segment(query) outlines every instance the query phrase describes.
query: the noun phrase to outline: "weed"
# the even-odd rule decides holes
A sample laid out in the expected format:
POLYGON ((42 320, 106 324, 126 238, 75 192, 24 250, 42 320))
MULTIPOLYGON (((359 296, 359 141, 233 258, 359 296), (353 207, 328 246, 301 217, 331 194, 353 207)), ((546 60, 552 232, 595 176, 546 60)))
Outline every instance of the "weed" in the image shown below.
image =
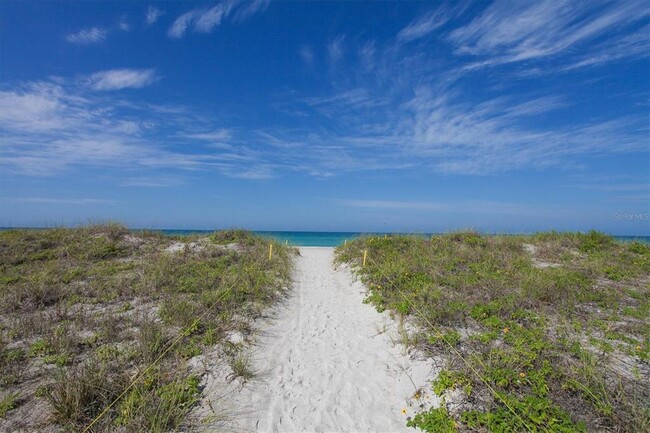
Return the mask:
POLYGON ((6 344, 0 337, 0 385, 6 386, 11 385, 19 381, 22 371, 21 367, 25 361, 25 354, 23 350, 18 348, 10 349, 6 348, 6 344))
POLYGON ((71 427, 78 427, 88 423, 121 392, 128 382, 128 378, 123 372, 115 371, 109 371, 107 367, 99 367, 100 363, 91 361, 85 363, 66 370, 57 370, 54 375, 53 382, 45 391, 45 396, 52 409, 56 421, 63 425, 71 427))
POLYGON ((232 371, 232 378, 238 377, 245 381, 252 379, 256 374, 253 368, 252 361, 250 357, 246 355, 238 354, 231 359, 230 364, 232 371))
MULTIPOLYGON (((216 232, 208 237, 166 237, 157 232, 131 232, 119 223, 107 223, 67 229, 0 231, 0 381, 4 396, 22 390, 27 379, 38 389, 37 395, 25 398, 45 398, 55 426, 37 426, 77 432, 122 392, 133 377, 157 361, 142 382, 135 385, 125 401, 117 404, 92 428, 95 432, 124 431, 166 431, 178 429, 199 395, 198 379, 177 366, 221 342, 224 335, 235 330, 249 330, 251 321, 267 306, 277 300, 290 280, 292 250, 274 242, 274 260, 267 260, 269 240, 241 231, 216 232), (172 241, 195 245, 177 253, 165 251, 172 241), (166 351, 173 340, 177 346, 166 351)), ((237 370, 243 378, 250 378, 251 367, 239 360, 237 370)), ((24 420, 28 429, 37 429, 32 419, 24 420)), ((16 411, 9 411, 5 416, 10 419, 16 411)))
POLYGON ((8 411, 14 409, 17 405, 17 401, 18 393, 7 393, 0 401, 0 418, 5 418, 8 411))
POLYGON ((115 422, 119 426, 128 426, 137 431, 160 432, 166 432, 177 429, 185 416, 198 399, 199 389, 199 378, 195 376, 184 378, 173 377, 164 384, 159 383, 163 378, 158 374, 154 373, 130 391, 121 402, 115 422))
POLYGON ((548 431, 565 433, 586 432, 586 427, 584 423, 572 421, 566 412, 547 398, 543 397, 526 396, 522 400, 502 395, 501 398, 507 402, 509 407, 499 404, 489 412, 469 411, 462 414, 461 419, 469 428, 477 430, 488 428, 492 431, 498 432, 519 431, 548 431), (513 412, 519 415, 514 417, 513 412))
POLYGON ((194 338, 190 338, 182 344, 178 345, 176 349, 176 353, 183 359, 189 359, 199 355, 203 352, 200 346, 200 341, 194 338))
POLYGON ((39 339, 34 342, 30 347, 28 353, 30 357, 37 357, 50 355, 54 353, 54 350, 48 342, 43 339, 39 339))
POLYGON ((161 355, 167 344, 167 339, 164 334, 162 326, 156 322, 150 321, 145 321, 139 325, 140 327, 137 338, 137 348, 140 359, 146 364, 150 364, 161 355))
POLYGON ((433 390, 437 395, 441 396, 447 391, 455 388, 461 386, 469 386, 471 383, 463 372, 454 372, 447 370, 442 370, 439 374, 437 378, 433 382, 433 390))
POLYGON ((420 413, 408 424, 420 428, 428 422, 441 431, 450 426, 463 430, 522 431, 528 426, 536 430, 579 431, 600 429, 604 421, 615 431, 637 431, 648 424, 647 410, 638 396, 647 396, 648 379, 612 381, 617 376, 608 356, 594 357, 591 353, 625 355, 636 372, 642 368, 649 351, 647 322, 650 314, 647 281, 650 276, 650 249, 644 243, 620 244, 607 235, 593 231, 588 233, 541 233, 531 236, 483 236, 473 232, 462 232, 425 238, 416 236, 394 236, 379 239, 360 238, 337 249, 337 261, 352 263, 369 290, 366 300, 380 311, 387 310, 412 317, 429 337, 424 342, 404 337, 404 344, 419 346, 424 351, 446 351, 448 358, 447 366, 433 383, 439 396, 456 387, 462 389, 468 402, 477 404, 475 409, 455 411, 452 417, 445 410, 420 413), (489 387, 494 402, 486 406, 478 398, 485 395, 489 387), (458 329, 472 329, 467 338, 461 338, 458 329), (368 251, 368 264, 360 266, 364 251, 368 251), (466 362, 456 359, 460 352, 466 362), (403 294, 412 302, 406 304, 403 294))
POLYGON ((445 349, 448 345, 452 346, 456 346, 460 344, 461 340, 460 333, 454 330, 452 330, 442 333, 436 333, 430 336, 429 337, 429 343, 437 346, 445 349))
POLYGON ((255 237, 249 232, 244 230, 238 229, 234 229, 230 230, 226 230, 218 231, 214 233, 210 236, 210 240, 216 244, 222 245, 229 244, 250 245, 254 245, 256 241, 255 237))
POLYGON ((407 421, 407 426, 418 428, 426 432, 435 433, 453 433, 458 431, 454 418, 450 415, 445 407, 441 407, 439 408, 433 408, 426 412, 417 413, 413 418, 407 421))

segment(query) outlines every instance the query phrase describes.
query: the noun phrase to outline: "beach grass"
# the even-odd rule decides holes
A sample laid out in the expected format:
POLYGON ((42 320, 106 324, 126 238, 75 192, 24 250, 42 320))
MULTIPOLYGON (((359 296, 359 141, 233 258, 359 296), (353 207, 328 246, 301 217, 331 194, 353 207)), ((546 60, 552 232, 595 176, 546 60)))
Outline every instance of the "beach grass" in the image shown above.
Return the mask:
POLYGON ((236 332, 244 340, 253 332, 252 323, 268 306, 280 299, 290 282, 293 249, 274 242, 272 259, 268 258, 269 241, 241 230, 218 231, 208 236, 172 237, 155 232, 131 232, 118 223, 69 228, 0 231, 0 429, 33 431, 54 427, 68 431, 82 431, 120 395, 119 401, 109 408, 93 426, 92 431, 142 431, 159 432, 175 430, 187 423, 187 415, 200 397, 200 378, 188 360, 227 345, 229 350, 218 352, 232 358, 233 375, 249 377, 252 373, 242 352, 243 344, 233 345, 227 339, 236 332))
POLYGON ((633 432, 650 431, 650 247, 640 242, 620 243, 601 233, 541 233, 530 236, 485 236, 469 231, 430 237, 409 236, 364 237, 337 248, 337 262, 351 264, 369 290, 366 301, 381 311, 387 310, 415 324, 415 330, 401 340, 443 363, 444 367, 433 384, 435 392, 443 398, 443 407, 417 413, 407 424, 425 431, 602 431, 633 432), (368 253, 366 265, 362 266, 364 250, 368 253))

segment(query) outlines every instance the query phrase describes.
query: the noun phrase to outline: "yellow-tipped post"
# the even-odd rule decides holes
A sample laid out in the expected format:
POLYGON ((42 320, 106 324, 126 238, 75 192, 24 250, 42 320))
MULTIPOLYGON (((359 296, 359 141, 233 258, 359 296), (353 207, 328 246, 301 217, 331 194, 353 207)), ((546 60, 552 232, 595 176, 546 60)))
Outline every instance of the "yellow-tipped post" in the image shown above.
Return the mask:
POLYGON ((270 244, 269 247, 269 260, 273 259, 272 258, 273 250, 273 244, 270 244))
POLYGON ((364 250, 363 257, 363 261, 362 265, 364 268, 366 264, 367 254, 367 250, 364 250))

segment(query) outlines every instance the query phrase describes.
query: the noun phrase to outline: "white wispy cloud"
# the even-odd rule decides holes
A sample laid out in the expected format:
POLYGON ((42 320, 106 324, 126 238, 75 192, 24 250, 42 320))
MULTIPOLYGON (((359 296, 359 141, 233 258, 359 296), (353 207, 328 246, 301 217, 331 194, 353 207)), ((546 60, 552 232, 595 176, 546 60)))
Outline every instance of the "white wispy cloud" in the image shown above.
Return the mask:
POLYGON ((381 95, 372 94, 367 88, 359 87, 329 95, 305 98, 303 101, 321 114, 330 118, 335 118, 347 113, 353 112, 357 113, 361 110, 365 111, 369 116, 374 110, 384 110, 391 102, 389 98, 381 95))
POLYGON ((370 70, 374 68, 376 64, 376 51, 377 53, 376 45, 374 40, 365 42, 363 45, 358 51, 359 56, 362 67, 366 70, 370 70))
POLYGON ((168 33, 171 38, 181 38, 189 28, 193 28, 196 32, 208 33, 221 24, 222 20, 228 16, 236 3, 233 1, 226 1, 208 9, 196 9, 188 12, 178 17, 174 22, 168 33))
POLYGON ((185 13, 177 18, 174 22, 170 28, 168 32, 168 36, 172 38, 179 38, 183 36, 188 28, 195 21, 198 11, 194 10, 189 12, 185 13))
POLYGON ((147 10, 145 17, 145 21, 147 25, 151 25, 158 21, 158 19, 164 14, 161 10, 157 8, 152 5, 150 5, 147 10))
POLYGON ((154 69, 114 69, 95 73, 87 77, 85 81, 88 86, 95 90, 103 91, 110 90, 116 90, 128 88, 141 88, 152 84, 158 79, 154 69))
POLYGON ((78 87, 76 80, 58 80, 54 82, 23 83, 8 89, 0 90, 0 106, 9 108, 0 110, 0 133, 3 138, 0 148, 0 170, 32 176, 53 176, 77 167, 109 167, 114 170, 125 170, 132 174, 134 169, 153 174, 142 177, 139 181, 133 178, 127 183, 153 186, 153 177, 160 177, 161 170, 167 180, 178 177, 177 172, 213 170, 226 176, 249 179, 265 179, 273 176, 275 167, 266 157, 245 144, 241 138, 236 144, 220 147, 209 143, 200 151, 194 146, 187 152, 188 145, 198 141, 225 140, 231 132, 213 125, 199 113, 173 106, 168 108, 120 99, 116 101, 104 95, 91 92, 87 86, 78 87), (160 139, 160 130, 172 127, 178 134, 173 140, 160 139), (198 127, 206 133, 196 132, 198 127))
POLYGON ((543 97, 518 102, 512 98, 501 97, 474 104, 458 102, 450 95, 436 95, 429 89, 422 89, 407 105, 411 113, 398 121, 399 129, 409 137, 406 150, 431 159, 432 166, 439 172, 463 174, 480 174, 521 169, 525 167, 538 167, 561 166, 572 155, 620 153, 642 151, 644 147, 643 130, 648 131, 641 118, 620 118, 612 120, 572 124, 555 128, 537 128, 526 125, 525 118, 555 110, 566 103, 560 98, 543 97))
MULTIPOLYGON (((384 170, 417 168, 437 173, 480 175, 517 170, 556 168, 565 169, 578 169, 584 156, 646 152, 649 129, 646 118, 639 113, 628 115, 611 114, 600 117, 579 117, 569 111, 570 107, 581 103, 562 93, 537 93, 532 87, 527 94, 503 86, 499 88, 468 92, 456 75, 457 61, 450 65, 427 55, 423 45, 380 43, 376 41, 358 41, 348 38, 346 49, 360 54, 346 58, 347 74, 343 77, 335 70, 324 70, 328 80, 333 83, 329 90, 319 95, 294 99, 296 108, 321 120, 317 129, 274 134, 276 147, 301 147, 303 165, 294 161, 304 172, 333 174, 367 169, 384 170), (565 120, 560 123, 546 121, 559 116, 565 120)), ((642 37, 628 31, 629 38, 622 36, 615 42, 596 42, 617 45, 620 41, 629 39, 629 45, 641 44, 642 37)), ((579 56, 587 56, 590 50, 581 50, 579 56)), ((533 7, 524 2, 519 8, 533 7)))
POLYGON ((340 206, 358 208, 388 212, 392 211, 401 213, 406 212, 416 212, 420 213, 435 212, 442 212, 483 215, 487 214, 517 216, 556 217, 560 214, 564 216, 587 213, 587 210, 582 207, 530 204, 532 203, 516 203, 488 200, 469 199, 465 200, 428 201, 379 200, 363 199, 332 199, 333 203, 340 206))
MULTIPOLYGON (((3 135, 3 145, 0 149, 0 165, 2 169, 40 176, 56 174, 75 166, 141 169, 153 173, 124 182, 134 186, 163 186, 180 171, 214 170, 225 176, 256 180, 272 178, 281 173, 299 173, 322 178, 348 173, 423 169, 432 173, 481 174, 536 168, 571 166, 581 155, 605 155, 647 151, 648 128, 644 118, 625 117, 570 124, 553 128, 535 128, 527 120, 570 107, 568 100, 560 96, 500 97, 478 101, 464 101, 456 90, 448 88, 443 92, 434 87, 421 85, 410 98, 388 103, 385 90, 361 89, 299 102, 329 114, 330 128, 243 130, 215 126, 197 114, 174 107, 167 109, 134 102, 113 102, 102 94, 71 90, 60 84, 40 82, 0 91, 0 131, 3 135), (174 137, 161 140, 159 135, 162 126, 176 130, 174 137), (158 171, 164 171, 162 182, 158 171)), ((394 204, 373 203, 377 206, 398 206, 394 204)))
MULTIPOLYGON (((577 188, 596 191, 617 193, 624 192, 645 192, 650 193, 650 183, 620 183, 608 178, 604 182, 596 183, 592 181, 587 183, 568 185, 568 187, 577 188)), ((646 195, 646 199, 650 198, 650 195, 646 195)))
POLYGON ((202 33, 208 33, 220 25, 227 19, 231 17, 236 21, 240 22, 256 13, 264 11, 269 3, 268 1, 254 0, 250 1, 236 0, 224 0, 210 8, 197 8, 180 15, 173 23, 168 32, 168 36, 172 38, 182 38, 189 29, 202 33))
MULTIPOLYGON (((533 96, 515 95, 471 100, 456 86, 419 85, 412 97, 403 99, 404 93, 389 87, 368 87, 371 80, 361 76, 362 85, 339 93, 302 100, 328 119, 328 129, 320 132, 289 133, 287 137, 274 136, 276 148, 296 148, 303 164, 311 165, 313 172, 302 166, 304 172, 334 174, 352 171, 422 169, 435 173, 474 175, 533 169, 556 168, 575 168, 581 156, 642 152, 647 148, 648 127, 642 115, 568 122, 556 127, 537 127, 535 120, 548 114, 570 108, 572 102, 560 95, 533 96), (402 95, 402 99, 390 97, 396 94, 402 95)), ((394 83, 411 82, 409 78, 401 75, 393 73, 394 83)))
POLYGON ((196 18, 194 22, 194 29, 199 32, 208 33, 221 24, 224 19, 230 14, 237 2, 233 0, 226 0, 219 4, 196 15, 196 18))
POLYGON ((551 57, 565 53, 571 48, 607 35, 611 42, 625 38, 619 31, 644 19, 650 14, 650 5, 644 0, 631 0, 612 2, 577 2, 566 0, 546 0, 535 2, 512 2, 499 0, 487 7, 484 12, 470 23, 451 32, 448 37, 449 41, 455 45, 457 54, 486 57, 487 58, 467 67, 472 68, 551 57))
POLYGON ((117 26, 120 31, 126 32, 130 31, 131 27, 131 26, 126 16, 124 16, 120 18, 120 19, 117 26))
POLYGON ((647 25, 630 34, 602 42, 595 46, 589 53, 577 58, 576 60, 558 68, 559 71, 569 71, 586 67, 593 67, 619 60, 629 58, 649 57, 650 53, 648 47, 650 43, 650 25, 647 25))
POLYGON ((221 172, 229 177, 240 179, 251 180, 264 180, 271 179, 275 177, 274 168, 272 165, 266 165, 262 164, 253 168, 245 169, 243 170, 228 168, 221 172))
POLYGON ((305 64, 309 66, 313 65, 314 61, 314 53, 311 47, 307 45, 304 45, 300 48, 299 53, 300 57, 305 64))
POLYGON ((79 103, 83 104, 83 100, 66 95, 61 87, 47 83, 33 83, 16 89, 0 91, 0 100, 3 108, 0 113, 1 126, 18 131, 31 131, 35 132, 48 131, 55 131, 76 125, 73 117, 61 116, 62 111, 74 110, 79 103))
POLYGON ((174 187, 184 185, 188 182, 186 179, 180 177, 160 176, 142 176, 140 177, 129 177, 122 180, 121 186, 128 187, 136 187, 159 188, 174 187))
POLYGON ((238 9, 234 16, 235 21, 241 21, 257 13, 262 12, 270 5, 270 0, 251 0, 238 9))
POLYGON ((83 29, 75 33, 68 34, 66 37, 66 41, 79 45, 85 45, 96 44, 105 41, 108 33, 107 30, 99 27, 92 27, 90 28, 83 29))
POLYGON ((445 24, 450 18, 450 14, 446 7, 442 6, 420 17, 413 21, 401 30, 397 35, 397 40, 403 42, 409 42, 424 37, 445 24))
POLYGON ((331 64, 334 64, 341 60, 344 54, 344 47, 345 35, 339 35, 327 45, 327 51, 329 60, 331 64))
POLYGON ((217 130, 208 132, 194 133, 185 134, 185 137, 201 140, 208 141, 224 141, 228 140, 232 137, 232 133, 230 130, 223 128, 217 130))
MULTIPOLYGON (((629 3, 606 3, 587 14, 584 3, 565 5, 569 18, 562 16, 547 29, 556 36, 546 36, 543 23, 550 23, 559 13, 554 3, 518 3, 510 9, 497 2, 472 22, 452 32, 449 37, 457 52, 450 65, 430 54, 425 43, 402 43, 431 33, 439 22, 433 11, 403 29, 402 41, 364 40, 356 35, 339 35, 326 44, 322 59, 333 68, 311 68, 310 73, 319 74, 319 86, 279 97, 284 115, 297 117, 293 127, 237 128, 212 121, 205 114, 187 107, 150 105, 132 100, 112 101, 113 94, 90 91, 135 88, 152 84, 157 78, 156 70, 122 69, 98 72, 80 81, 82 89, 72 89, 69 81, 32 83, 0 89, 0 128, 3 134, 1 167, 36 175, 52 175, 76 166, 125 166, 155 172, 130 181, 134 185, 158 184, 155 173, 161 172, 213 170, 226 176, 248 179, 267 179, 288 172, 323 178, 351 172, 414 170, 465 175, 480 175, 518 170, 576 167, 588 156, 647 152, 648 123, 643 115, 590 114, 584 110, 569 112, 572 105, 582 104, 570 92, 514 89, 506 84, 496 90, 479 80, 470 92, 454 74, 467 58, 471 63, 507 61, 528 56, 529 63, 547 71, 536 62, 567 51, 562 63, 554 64, 555 69, 594 66, 631 55, 645 55, 647 25, 630 16, 629 3), (591 49, 572 49, 586 39, 592 42, 591 49), (611 30, 612 38, 602 37, 611 30)), ((226 20, 232 20, 247 4, 259 13, 266 3, 222 2, 211 8, 194 9, 178 17, 169 31, 171 37, 181 37, 189 31, 211 31, 226 20)), ((365 205, 435 208, 436 204, 383 203, 379 201, 365 205)), ((306 45, 298 53, 308 65, 316 57, 306 45)))
POLYGON ((115 205, 122 202, 117 200, 93 198, 65 198, 43 197, 4 197, 1 201, 27 203, 50 204, 82 205, 93 205, 102 204, 115 205))
POLYGON ((425 210, 434 211, 446 210, 450 208, 449 203, 439 202, 413 201, 389 200, 379 200, 357 199, 335 199, 333 202, 341 206, 359 208, 376 209, 414 210, 419 211, 425 210))

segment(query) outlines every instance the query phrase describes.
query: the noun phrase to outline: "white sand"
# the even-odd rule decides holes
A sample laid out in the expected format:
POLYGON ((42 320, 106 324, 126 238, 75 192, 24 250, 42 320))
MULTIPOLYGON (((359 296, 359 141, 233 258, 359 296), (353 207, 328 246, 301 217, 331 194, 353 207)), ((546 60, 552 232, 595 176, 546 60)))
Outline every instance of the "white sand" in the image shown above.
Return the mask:
POLYGON ((225 431, 289 432, 412 432, 416 430, 406 427, 406 417, 413 414, 417 403, 412 397, 419 386, 427 390, 427 398, 422 403, 438 405, 438 401, 429 390, 432 376, 432 360, 414 360, 404 353, 404 347, 395 342, 397 325, 386 314, 380 314, 372 307, 362 303, 365 289, 347 269, 333 270, 333 248, 300 248, 301 256, 297 259, 292 293, 286 303, 274 312, 274 318, 265 326, 252 351, 255 367, 262 374, 237 390, 214 381, 205 388, 214 407, 225 407, 228 419, 225 431))

